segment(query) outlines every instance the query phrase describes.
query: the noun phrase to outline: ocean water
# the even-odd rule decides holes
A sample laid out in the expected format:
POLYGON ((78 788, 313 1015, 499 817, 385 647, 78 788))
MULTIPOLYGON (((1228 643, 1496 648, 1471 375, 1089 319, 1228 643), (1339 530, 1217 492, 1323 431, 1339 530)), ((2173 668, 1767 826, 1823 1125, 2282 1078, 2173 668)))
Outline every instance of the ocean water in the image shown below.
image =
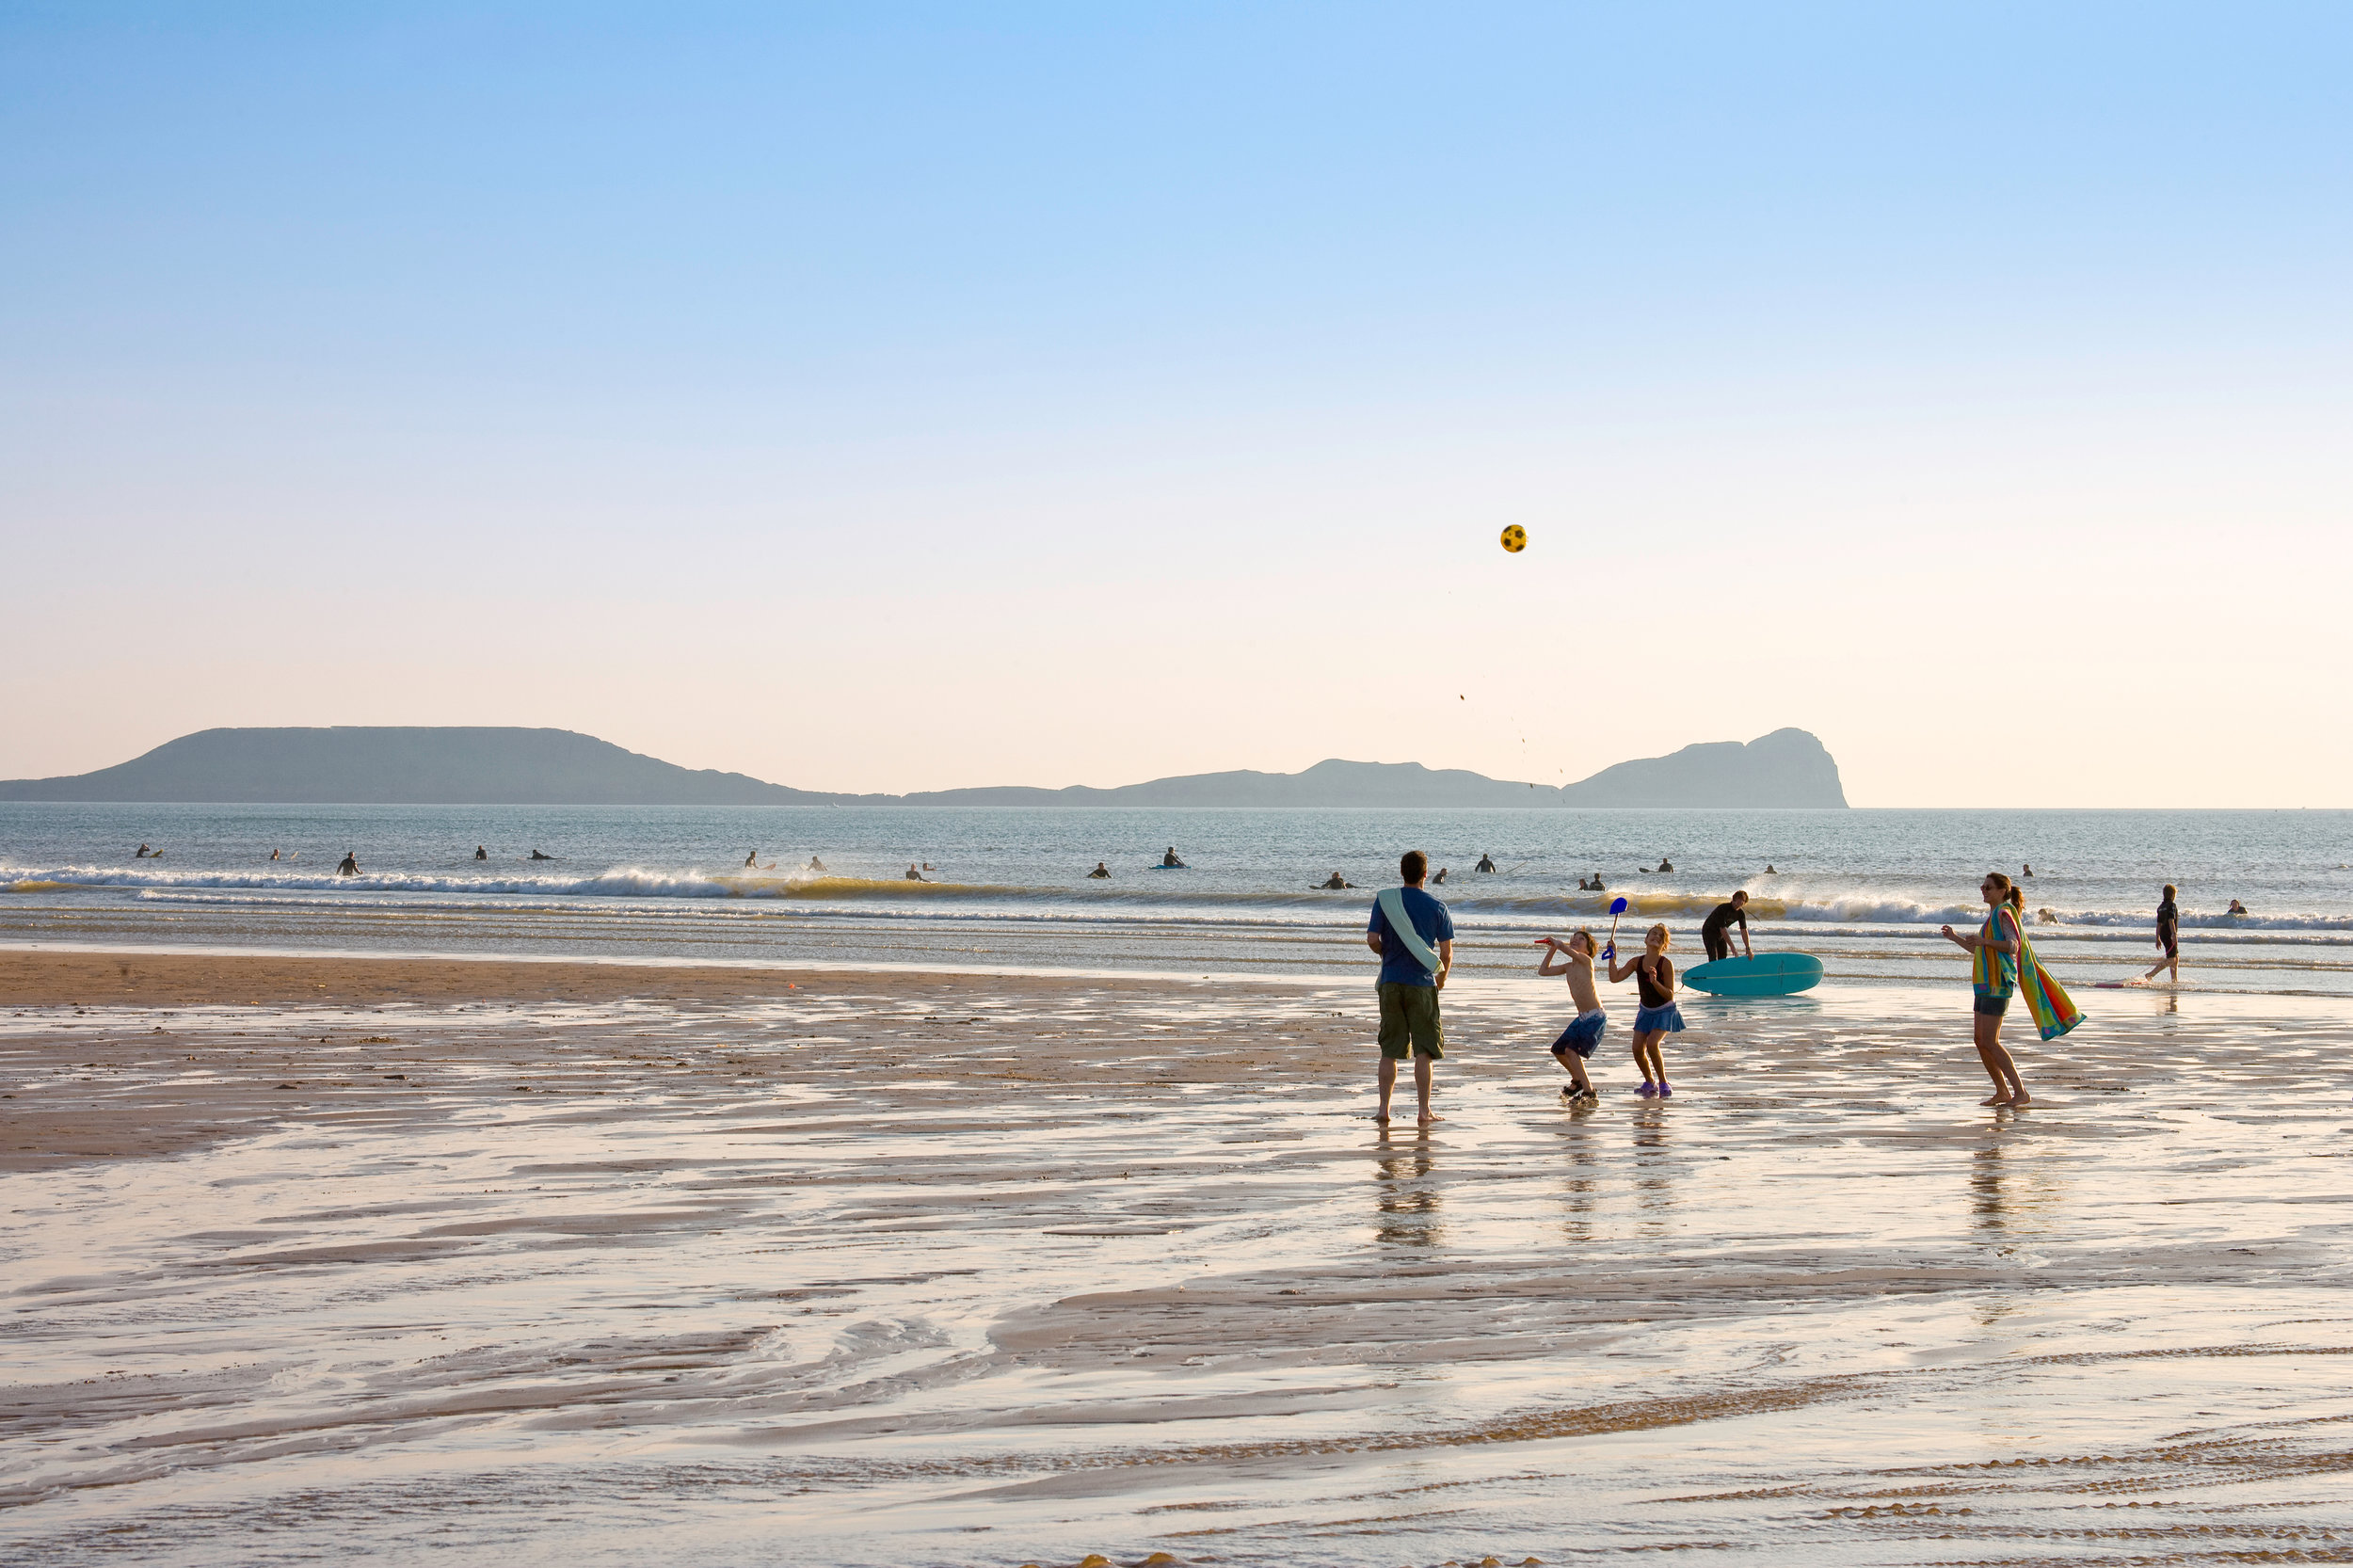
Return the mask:
POLYGON ((2036 869, 2026 886, 2039 955, 2072 986, 2130 975, 2153 962, 2152 916, 2163 882, 2182 888, 2185 984, 2217 990, 2353 995, 2353 811, 1504 810, 167 806, 10 803, 0 818, 0 941, 798 963, 884 964, 1333 977, 1368 968, 1361 934, 1372 889, 1394 878, 1398 854, 1420 846, 1444 867, 1465 975, 1527 971, 1535 935, 1606 923, 1609 899, 1629 898, 1628 926, 1666 920, 1687 963, 1697 961, 1699 919, 1736 887, 1751 891, 1757 947, 1815 952, 1835 980, 1960 979, 1966 960, 1937 930, 1982 919, 1974 888, 1984 871, 2036 869), (1336 870, 1367 891, 1314 891, 1336 870), (1171 845, 1191 869, 1153 869, 1171 845), (1579 893, 1577 881, 1599 873, 1609 891, 1579 893), (335 874, 344 853, 356 853, 361 875, 335 874), (1470 870, 1483 852, 1502 869, 1485 876, 1470 870))

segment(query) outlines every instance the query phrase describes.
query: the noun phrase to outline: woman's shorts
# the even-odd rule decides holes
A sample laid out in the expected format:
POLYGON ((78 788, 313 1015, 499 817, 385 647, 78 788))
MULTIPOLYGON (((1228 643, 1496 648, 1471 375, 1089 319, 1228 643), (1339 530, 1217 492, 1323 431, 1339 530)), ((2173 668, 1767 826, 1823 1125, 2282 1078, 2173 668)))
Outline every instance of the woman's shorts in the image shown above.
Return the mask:
POLYGON ((1681 1032, 1687 1027, 1677 1005, 1672 1001, 1660 1007, 1639 1007, 1635 1016, 1632 1028, 1637 1034, 1657 1032, 1681 1032))
POLYGON ((1974 1008, 1976 1014, 1998 1018, 2005 1015, 2011 999, 2009 994, 1993 995, 1980 992, 1976 995, 1974 1008))
POLYGON ((1607 1011, 1598 1009, 1579 1015, 1553 1044, 1551 1050, 1557 1056, 1572 1050, 1582 1058, 1591 1058, 1601 1040, 1608 1022, 1607 1011))

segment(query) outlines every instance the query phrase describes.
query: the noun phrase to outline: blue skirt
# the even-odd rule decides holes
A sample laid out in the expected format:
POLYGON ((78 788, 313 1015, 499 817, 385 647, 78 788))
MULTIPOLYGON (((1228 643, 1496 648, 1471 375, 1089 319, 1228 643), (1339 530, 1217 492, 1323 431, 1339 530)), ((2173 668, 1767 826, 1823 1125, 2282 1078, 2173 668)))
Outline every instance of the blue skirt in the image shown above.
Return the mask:
POLYGON ((1638 1007, 1631 1029, 1638 1033, 1658 1032, 1674 1032, 1684 1031, 1686 1025, 1678 1007, 1672 1001, 1661 1007, 1638 1007))

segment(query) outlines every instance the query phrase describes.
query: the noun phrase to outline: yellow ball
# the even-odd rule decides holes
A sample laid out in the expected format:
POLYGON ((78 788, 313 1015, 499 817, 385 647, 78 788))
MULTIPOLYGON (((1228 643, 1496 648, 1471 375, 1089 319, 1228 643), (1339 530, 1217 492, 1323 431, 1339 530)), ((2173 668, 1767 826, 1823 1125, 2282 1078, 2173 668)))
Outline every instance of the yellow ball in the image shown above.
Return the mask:
POLYGON ((1527 535, 1525 529, 1518 525, 1510 525, 1503 529, 1500 537, 1501 546, 1509 552, 1518 552, 1525 549, 1527 542, 1527 535))

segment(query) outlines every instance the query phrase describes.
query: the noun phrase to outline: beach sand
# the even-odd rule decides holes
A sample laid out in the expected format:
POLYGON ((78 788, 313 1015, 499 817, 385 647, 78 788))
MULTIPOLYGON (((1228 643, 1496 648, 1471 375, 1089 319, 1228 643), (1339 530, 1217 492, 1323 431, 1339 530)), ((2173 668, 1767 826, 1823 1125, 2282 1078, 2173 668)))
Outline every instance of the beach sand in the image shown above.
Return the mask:
POLYGON ((1369 980, 1339 985, 426 960, 14 952, 0 962, 0 1172, 8 1353, 0 1447, 0 1554, 11 1562, 294 1560, 831 1563, 1187 1561, 1405 1564, 1675 1551, 1678 1560, 1804 1563, 2353 1560, 2353 1195, 2339 1002, 2142 992, 2081 997, 2093 1021, 2048 1048, 2009 1031, 2040 1104, 2025 1113, 1982 1111, 1963 988, 1846 987, 1769 1003, 1685 999, 1693 1030, 1668 1042, 1678 1098, 1638 1100, 1616 1008, 1594 1111, 1563 1112, 1546 1045, 1565 1018, 1559 986, 1497 981, 1451 988, 1438 1128, 1372 1128, 1369 980))

